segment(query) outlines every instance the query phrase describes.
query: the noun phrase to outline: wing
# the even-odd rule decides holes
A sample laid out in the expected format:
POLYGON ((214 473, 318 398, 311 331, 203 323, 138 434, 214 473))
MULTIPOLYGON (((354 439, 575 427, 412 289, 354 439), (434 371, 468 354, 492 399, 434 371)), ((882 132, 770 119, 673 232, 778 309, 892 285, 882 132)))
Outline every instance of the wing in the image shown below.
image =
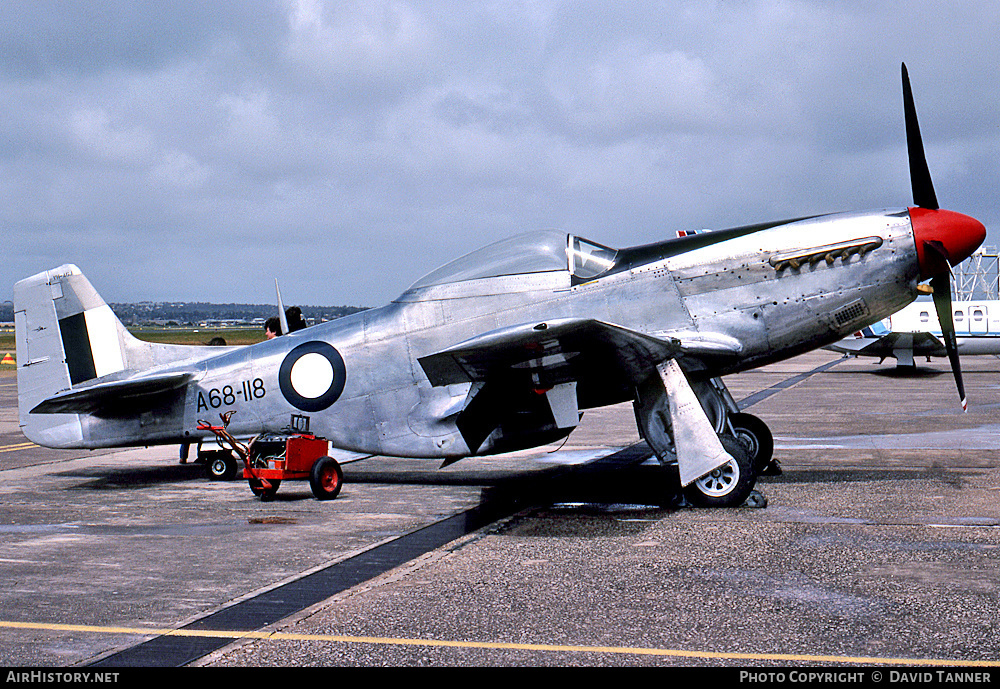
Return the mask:
POLYGON ((498 376, 524 371, 535 374, 549 383, 576 380, 598 372, 609 372, 635 383, 647 376, 654 365, 681 352, 681 342, 674 338, 658 338, 593 319, 560 319, 541 323, 520 325, 488 332, 418 360, 432 385, 437 386, 468 382, 485 382, 498 376))
POLYGON ((498 427, 506 437, 562 430, 564 435, 579 422, 579 408, 605 405, 630 399, 635 387, 655 372, 656 365, 666 360, 686 356, 733 356, 741 351, 738 341, 699 333, 659 337, 598 320, 566 318, 493 330, 417 360, 433 386, 473 382, 473 394, 456 421, 473 453, 498 427))

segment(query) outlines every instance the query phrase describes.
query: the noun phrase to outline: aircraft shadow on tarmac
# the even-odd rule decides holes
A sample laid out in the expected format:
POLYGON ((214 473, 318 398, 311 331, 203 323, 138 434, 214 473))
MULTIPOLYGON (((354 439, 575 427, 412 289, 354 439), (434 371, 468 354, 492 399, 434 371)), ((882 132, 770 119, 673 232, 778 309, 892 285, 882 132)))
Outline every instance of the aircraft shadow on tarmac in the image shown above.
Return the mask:
POLYGON ((98 490, 139 489, 184 481, 207 480, 205 467, 201 464, 179 464, 171 464, 121 468, 95 468, 75 470, 56 473, 56 476, 91 479, 72 488, 74 490, 98 490))
MULTIPOLYGON (((355 485, 434 486, 482 486, 482 503, 507 502, 524 508, 562 503, 578 504, 581 509, 606 509, 607 505, 633 505, 657 509, 672 508, 678 504, 677 470, 651 465, 592 464, 568 467, 560 466, 499 474, 475 468, 465 471, 440 472, 434 463, 424 469, 381 468, 376 460, 345 465, 345 495, 355 485)), ((84 479, 67 490, 84 491, 136 490, 184 482, 209 482, 204 465, 199 463, 120 467, 97 467, 58 472, 59 477, 84 479)), ((276 503, 315 500, 306 481, 284 481, 280 490, 268 500, 276 503)), ((233 479, 245 487, 245 480, 233 479)), ((247 498, 252 497, 247 486, 247 498)))
POLYGON ((892 468, 880 469, 839 468, 821 469, 800 469, 786 470, 781 476, 766 477, 766 482, 762 487, 766 488, 767 484, 853 483, 927 480, 931 479, 960 487, 966 484, 966 480, 959 474, 940 467, 928 467, 916 470, 892 468))
POLYGON ((936 378, 942 375, 950 375, 949 372, 931 369, 919 366, 914 367, 902 366, 900 367, 895 366, 891 367, 884 367, 871 371, 874 375, 886 378, 905 379, 931 379, 936 378))
POLYGON ((482 485, 483 501, 512 500, 527 506, 561 503, 610 504, 632 504, 652 506, 658 508, 673 507, 677 502, 676 493, 679 487, 676 468, 635 464, 630 466, 594 464, 571 467, 560 467, 487 477, 476 471, 466 474, 443 474, 432 471, 408 471, 388 475, 377 470, 355 470, 345 466, 345 492, 354 484, 439 485, 482 485))
MULTIPOLYGON (((348 494, 353 486, 368 485, 419 486, 481 486, 481 504, 509 504, 514 510, 556 504, 573 504, 584 510, 606 511, 608 505, 634 505, 638 509, 660 509, 673 508, 678 504, 676 471, 655 466, 554 467, 547 469, 497 475, 474 470, 469 472, 439 473, 433 470, 380 471, 375 464, 365 468, 348 465, 344 467, 344 481, 343 496, 348 494)), ((280 490, 268 500, 277 503, 313 499, 308 482, 295 481, 282 484, 280 490)))

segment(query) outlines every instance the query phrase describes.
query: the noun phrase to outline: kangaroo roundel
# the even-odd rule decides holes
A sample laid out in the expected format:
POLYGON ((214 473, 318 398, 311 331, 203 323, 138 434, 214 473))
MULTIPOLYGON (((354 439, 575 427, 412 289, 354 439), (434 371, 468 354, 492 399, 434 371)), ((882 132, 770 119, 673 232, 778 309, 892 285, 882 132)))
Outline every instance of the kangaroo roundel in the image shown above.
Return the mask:
POLYGON ((279 369, 279 383, 282 394, 289 403, 303 411, 315 412, 326 409, 336 401, 343 391, 346 381, 346 368, 342 357, 338 351, 328 343, 319 341, 310 341, 297 346, 287 354, 279 369))

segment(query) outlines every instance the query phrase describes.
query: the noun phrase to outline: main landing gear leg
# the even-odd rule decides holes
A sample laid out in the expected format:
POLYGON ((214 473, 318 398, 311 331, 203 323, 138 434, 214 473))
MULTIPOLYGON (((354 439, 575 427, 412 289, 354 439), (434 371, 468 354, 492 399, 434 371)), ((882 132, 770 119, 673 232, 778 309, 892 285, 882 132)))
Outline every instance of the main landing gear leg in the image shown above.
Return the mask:
POLYGON ((638 392, 635 408, 639 430, 662 463, 678 465, 681 486, 688 500, 699 506, 731 507, 743 504, 752 493, 758 472, 749 451, 731 432, 726 423, 726 406, 717 388, 711 385, 699 384, 697 393, 675 360, 669 360, 657 367, 657 375, 651 376, 638 392), (716 417, 714 424, 706 410, 716 417))

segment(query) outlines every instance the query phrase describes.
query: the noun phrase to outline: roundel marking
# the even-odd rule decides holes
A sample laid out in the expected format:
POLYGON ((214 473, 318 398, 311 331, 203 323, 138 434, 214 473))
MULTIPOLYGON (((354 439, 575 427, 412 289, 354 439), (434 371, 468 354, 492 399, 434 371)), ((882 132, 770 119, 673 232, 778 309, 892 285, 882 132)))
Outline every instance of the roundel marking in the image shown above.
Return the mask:
POLYGON ((280 366, 278 375, 280 390, 287 401, 302 411, 314 412, 323 410, 331 406, 339 397, 343 391, 346 381, 346 368, 342 357, 338 351, 328 343, 319 341, 309 341, 301 344, 292 349, 285 357, 280 366))

